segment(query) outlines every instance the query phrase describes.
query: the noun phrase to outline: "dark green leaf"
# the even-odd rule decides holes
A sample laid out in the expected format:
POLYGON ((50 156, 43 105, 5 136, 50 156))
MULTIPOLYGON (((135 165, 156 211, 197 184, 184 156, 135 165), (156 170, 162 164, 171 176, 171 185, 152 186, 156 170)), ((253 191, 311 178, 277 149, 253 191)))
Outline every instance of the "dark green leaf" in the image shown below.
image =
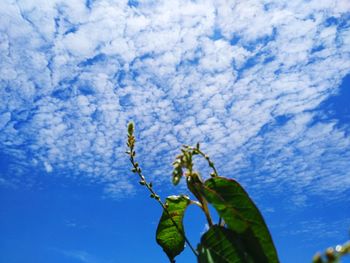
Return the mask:
POLYGON ((248 256, 245 252, 240 240, 235 232, 223 227, 215 225, 210 228, 201 238, 201 242, 198 247, 198 254, 199 252, 198 261, 200 263, 252 263, 253 261, 249 260, 248 256))
POLYGON ((196 186, 201 192, 207 200, 207 201, 213 205, 221 217, 223 218, 229 229, 233 230, 240 238, 246 252, 253 258, 253 262, 266 263, 274 263, 279 262, 276 250, 269 231, 261 214, 256 206, 239 183, 234 180, 221 177, 216 177, 207 180, 204 184, 199 184, 196 186))
POLYGON ((156 238, 157 242, 163 249, 169 258, 171 262, 174 262, 174 258, 184 250, 185 241, 184 236, 183 219, 185 210, 190 203, 190 199, 186 196, 180 195, 182 196, 169 196, 166 200, 165 204, 169 213, 163 211, 157 230, 156 234, 156 238), (173 221, 176 223, 177 227, 174 225, 173 221))

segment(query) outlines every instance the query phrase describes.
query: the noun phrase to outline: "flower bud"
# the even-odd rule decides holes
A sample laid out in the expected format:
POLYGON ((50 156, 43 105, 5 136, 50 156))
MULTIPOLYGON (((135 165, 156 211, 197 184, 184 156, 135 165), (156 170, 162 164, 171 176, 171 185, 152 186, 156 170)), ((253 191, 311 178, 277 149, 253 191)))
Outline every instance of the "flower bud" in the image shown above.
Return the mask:
POLYGON ((343 246, 344 253, 349 253, 350 255, 350 241, 345 244, 343 246))
POLYGON ((323 263, 323 261, 321 257, 321 255, 319 252, 314 255, 312 263, 323 263))
POLYGON ((128 134, 131 135, 134 133, 134 126, 133 122, 129 122, 128 127, 128 134))
POLYGON ((329 248, 325 251, 327 252, 325 253, 328 260, 328 261, 332 262, 335 261, 336 258, 335 253, 333 248, 329 248))
POLYGON ((172 181, 174 185, 177 185, 180 181, 181 177, 179 175, 175 175, 174 174, 173 179, 172 181))

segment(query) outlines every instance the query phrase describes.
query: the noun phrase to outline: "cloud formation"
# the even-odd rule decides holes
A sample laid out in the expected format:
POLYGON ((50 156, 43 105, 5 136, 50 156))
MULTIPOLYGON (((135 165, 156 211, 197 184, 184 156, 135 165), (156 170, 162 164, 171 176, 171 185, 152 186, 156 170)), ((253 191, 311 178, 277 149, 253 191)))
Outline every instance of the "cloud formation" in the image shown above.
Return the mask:
POLYGON ((0 151, 16 160, 22 168, 35 167, 39 170, 77 177, 83 176, 107 184, 106 191, 113 194, 134 191, 127 175, 127 159, 124 155, 125 128, 128 121, 134 120, 138 133, 138 151, 147 171, 159 182, 168 181, 169 165, 180 144, 202 142, 225 175, 235 176, 244 182, 261 187, 261 183, 280 189, 281 185, 294 187, 297 194, 306 189, 316 193, 327 191, 340 194, 350 188, 350 169, 348 165, 350 145, 349 137, 337 125, 337 120, 312 124, 319 104, 336 93, 341 81, 350 71, 350 47, 349 14, 350 4, 347 0, 305 1, 112 1, 15 1, 7 0, 0 3, 0 99, 0 151))

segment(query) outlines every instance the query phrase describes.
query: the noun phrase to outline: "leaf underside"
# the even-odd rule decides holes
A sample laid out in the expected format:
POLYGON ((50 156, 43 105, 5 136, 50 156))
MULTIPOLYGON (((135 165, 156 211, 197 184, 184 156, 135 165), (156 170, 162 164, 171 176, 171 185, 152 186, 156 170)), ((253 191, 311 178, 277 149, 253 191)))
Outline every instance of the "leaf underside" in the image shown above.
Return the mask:
POLYGON ((190 199, 186 196, 183 195, 179 196, 171 196, 166 199, 166 203, 168 214, 165 210, 163 212, 158 225, 156 233, 156 238, 157 242, 163 249, 169 258, 170 262, 175 262, 174 258, 181 253, 184 249, 185 244, 184 233, 183 221, 184 213, 187 207, 190 203, 190 199), (174 225, 173 221, 176 223, 177 227, 174 225))
MULTIPOLYGON (((224 220, 228 228, 236 234, 235 242, 230 242, 233 248, 244 251, 253 262, 266 263, 277 263, 279 262, 276 250, 271 236, 264 220, 259 210, 239 183, 234 180, 221 177, 209 178, 204 184, 197 184, 196 186, 201 192, 208 202, 212 204, 219 214, 224 220)), ((231 261, 234 262, 250 262, 248 261, 231 261)), ((217 261, 220 262, 227 262, 225 261, 217 261)))
POLYGON ((202 237, 201 242, 198 247, 199 256, 198 257, 198 263, 238 263, 247 262, 251 263, 254 261, 250 261, 248 255, 244 251, 241 242, 234 231, 228 229, 217 225, 213 225, 202 237))

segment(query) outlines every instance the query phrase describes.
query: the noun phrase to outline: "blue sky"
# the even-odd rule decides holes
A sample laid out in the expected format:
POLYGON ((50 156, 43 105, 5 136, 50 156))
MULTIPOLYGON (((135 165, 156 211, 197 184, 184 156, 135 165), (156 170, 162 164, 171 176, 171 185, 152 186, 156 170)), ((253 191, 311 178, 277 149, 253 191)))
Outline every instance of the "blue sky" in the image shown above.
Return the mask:
MULTIPOLYGON (((309 262, 314 252, 349 240, 350 218, 350 101, 350 4, 348 0, 264 1, 184 1, 136 1, 90 0, 86 1, 2 0, 0 7, 0 262, 71 263, 166 262, 166 258, 153 239, 161 209, 138 184, 137 179, 129 171, 128 159, 125 155, 126 124, 132 119, 136 126, 138 156, 146 175, 164 199, 169 194, 186 192, 184 184, 174 187, 170 184, 171 164, 181 145, 201 142, 203 150, 212 157, 221 175, 237 179, 244 186, 260 208, 270 228, 282 262, 309 262)), ((196 244, 205 227, 204 217, 195 208, 190 208, 184 222, 192 243, 196 244)), ((193 257, 187 249, 177 262, 195 262, 193 257)), ((198 167, 206 178, 207 170, 200 161, 198 167)))

